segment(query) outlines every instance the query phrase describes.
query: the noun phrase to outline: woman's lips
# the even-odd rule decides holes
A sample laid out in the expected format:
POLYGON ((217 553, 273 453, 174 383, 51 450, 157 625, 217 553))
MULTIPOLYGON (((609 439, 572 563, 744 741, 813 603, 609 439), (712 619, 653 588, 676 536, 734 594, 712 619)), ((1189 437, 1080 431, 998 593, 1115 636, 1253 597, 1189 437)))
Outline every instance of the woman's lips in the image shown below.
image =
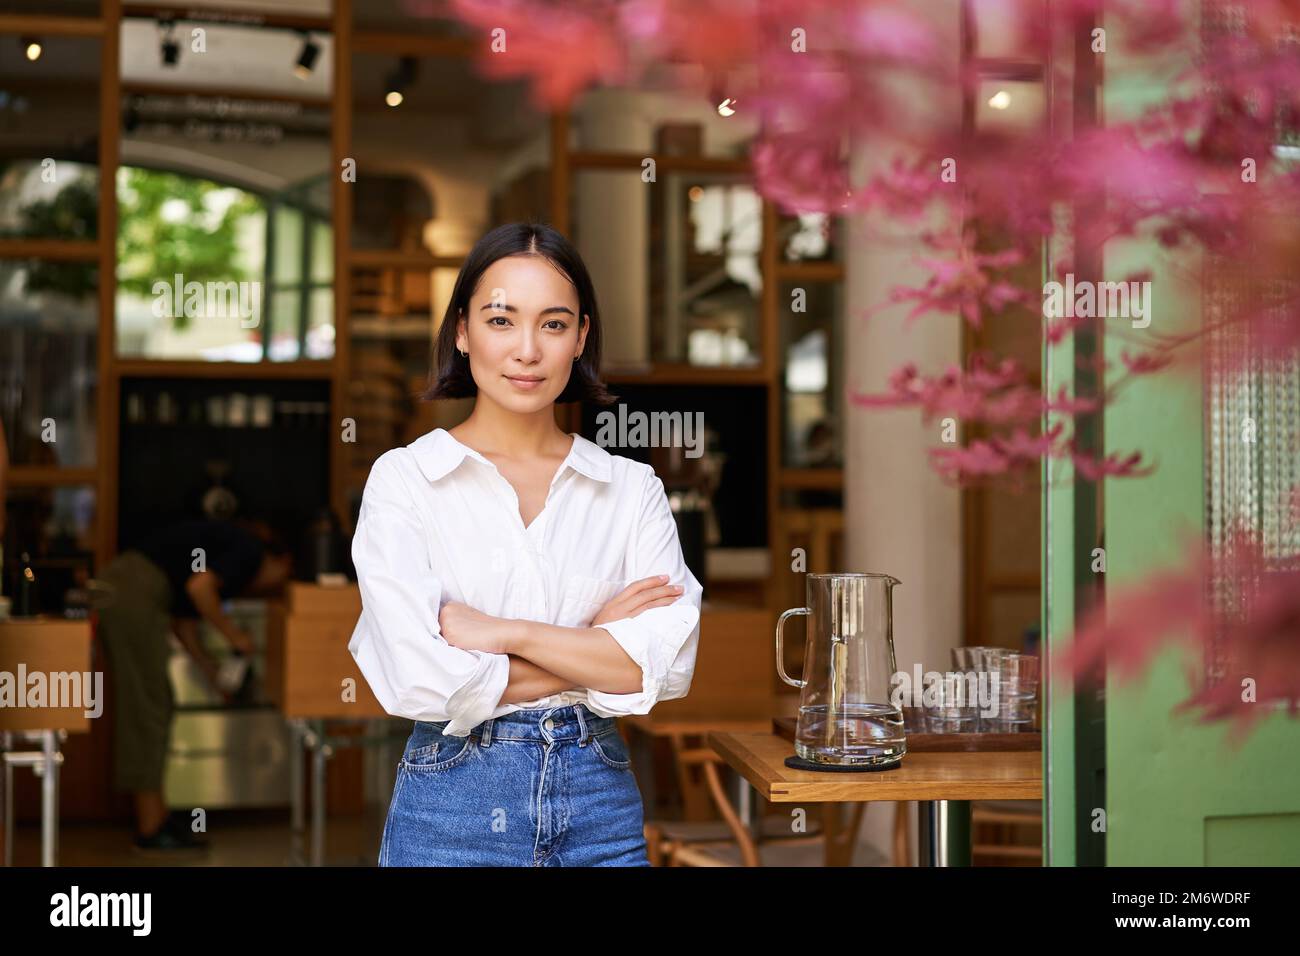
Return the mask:
POLYGON ((516 377, 504 376, 517 388, 524 391, 531 391, 536 389, 542 385, 545 380, 540 378, 516 377))

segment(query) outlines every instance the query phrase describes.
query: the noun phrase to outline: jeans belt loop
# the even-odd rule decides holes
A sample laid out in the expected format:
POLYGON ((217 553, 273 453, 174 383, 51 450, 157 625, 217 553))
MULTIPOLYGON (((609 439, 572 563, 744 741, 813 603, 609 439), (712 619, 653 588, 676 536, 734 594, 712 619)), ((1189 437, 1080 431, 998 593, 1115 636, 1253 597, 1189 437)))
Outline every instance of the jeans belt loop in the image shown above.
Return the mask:
POLYGON ((584 715, 582 707, 580 705, 574 708, 580 730, 579 747, 586 747, 589 737, 589 732, 584 715))
POLYGON ((488 718, 483 723, 483 729, 481 737, 480 746, 485 748, 489 746, 491 742, 491 734, 493 723, 493 718, 488 718))

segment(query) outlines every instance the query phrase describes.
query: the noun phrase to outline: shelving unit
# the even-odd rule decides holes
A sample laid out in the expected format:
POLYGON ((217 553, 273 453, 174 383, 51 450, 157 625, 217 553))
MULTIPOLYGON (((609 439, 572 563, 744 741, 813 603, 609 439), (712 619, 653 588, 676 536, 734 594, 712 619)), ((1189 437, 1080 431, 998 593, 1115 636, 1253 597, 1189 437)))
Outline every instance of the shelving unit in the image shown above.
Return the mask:
MULTIPOLYGON (((97 265, 97 429, 95 461, 76 467, 18 464, 11 471, 11 487, 46 489, 93 484, 96 500, 94 550, 97 564, 103 565, 117 550, 122 441, 118 412, 125 382, 151 379, 327 382, 332 421, 344 418, 362 377, 369 383, 354 397, 361 402, 376 390, 406 402, 417 382, 407 369, 378 366, 360 350, 363 342, 399 341, 418 351, 436 329, 431 281, 434 270, 458 270, 461 257, 431 255, 414 234, 395 249, 352 248, 353 188, 340 177, 331 177, 330 196, 334 251, 334 356, 324 360, 221 362, 146 359, 119 355, 116 348, 117 182, 121 143, 121 106, 124 94, 175 94, 184 88, 122 80, 118 38, 124 17, 154 18, 165 11, 157 5, 104 0, 96 17, 0 14, 0 36, 30 34, 94 39, 99 49, 98 208, 95 239, 0 239, 0 258, 97 265)), ((785 493, 835 493, 843 487, 840 468, 791 468, 782 461, 782 376, 780 291, 786 283, 842 283, 844 266, 836 261, 784 261, 778 247, 778 213, 770 202, 762 203, 761 293, 757 342, 759 361, 750 367, 699 366, 680 362, 653 362, 634 368, 610 366, 605 377, 612 386, 628 389, 649 387, 760 388, 767 456, 762 476, 771 568, 779 570, 789 562, 780 528, 785 493)), ((470 59, 477 54, 476 45, 461 38, 361 28, 353 20, 359 9, 352 0, 336 0, 330 17, 268 15, 261 18, 261 25, 328 33, 333 42, 332 95, 290 97, 295 103, 330 109, 331 164, 335 168, 354 153, 353 57, 368 56, 470 59)), ((570 234, 574 176, 589 170, 640 170, 642 154, 569 148, 571 115, 562 111, 547 118, 550 142, 549 167, 521 173, 519 191, 524 197, 544 184, 550 222, 570 234)), ((328 451, 330 502, 345 521, 374 449, 331 440, 328 451)), ((751 169, 745 158, 655 155, 659 172, 745 178, 751 169)), ((255 100, 286 100, 279 94, 203 88, 190 92, 255 100)), ((582 410, 564 409, 568 427, 577 427, 582 410)), ((755 589, 771 598, 770 580, 754 582, 755 589)))

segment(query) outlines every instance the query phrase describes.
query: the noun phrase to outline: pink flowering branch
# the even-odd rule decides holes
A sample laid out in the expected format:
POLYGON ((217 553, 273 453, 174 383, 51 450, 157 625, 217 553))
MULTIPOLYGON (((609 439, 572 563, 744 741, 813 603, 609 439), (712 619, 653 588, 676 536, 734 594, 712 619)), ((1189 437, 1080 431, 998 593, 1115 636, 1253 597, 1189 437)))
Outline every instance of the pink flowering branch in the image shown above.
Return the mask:
POLYGON ((1251 536, 1237 531, 1231 538, 1226 559, 1212 561, 1198 542, 1189 540, 1186 547, 1192 556, 1184 567, 1158 571, 1137 586, 1107 595, 1106 604, 1090 613, 1056 664, 1059 675, 1096 675, 1103 660, 1114 669, 1117 681, 1127 682, 1139 676, 1170 643, 1194 653, 1201 661, 1224 659, 1223 672, 1210 681, 1196 676, 1203 668, 1188 668, 1192 693, 1174 709, 1177 714, 1199 710, 1202 723, 1231 718, 1230 746, 1240 746, 1254 726, 1283 705, 1291 718, 1300 713, 1300 567, 1266 557, 1251 536))
MULTIPOLYGON (((1089 358, 1102 386, 1098 396, 1047 395, 1016 363, 981 356, 932 376, 906 364, 891 375, 884 393, 850 395, 859 408, 917 408, 927 422, 942 415, 981 429, 967 444, 933 447, 929 463, 944 479, 961 484, 997 480, 1020 486, 1036 479, 1044 461, 1069 462, 1076 476, 1094 481, 1148 475, 1152 467, 1137 449, 1097 457, 1080 448, 1067 420, 1105 412, 1125 385, 1148 376, 1174 374, 1180 352, 1233 325, 1258 349, 1237 351, 1243 369, 1256 355, 1291 356, 1300 348, 1300 296, 1243 305, 1205 320, 1195 332, 1134 331, 1096 315, 1045 316, 1041 290, 1022 273, 1059 229, 1053 211, 1070 210, 1077 247, 1102 250, 1113 240, 1142 239, 1163 252, 1198 251, 1227 263, 1217 274, 1294 277, 1300 257, 1300 169, 1274 155, 1281 136, 1300 132, 1300 55, 1280 35, 1300 25, 1300 0, 1251 0, 1243 30, 1210 37, 1199 53, 1189 52, 1189 6, 1178 0, 981 0, 979 19, 992 12, 1001 35, 1048 64, 1063 35, 1098 17, 1128 50, 1170 67, 1169 95, 1139 115, 1095 128, 1054 124, 1051 130, 973 131, 899 98, 897 90, 933 87, 957 96, 978 94, 979 74, 953 66, 947 42, 912 2, 886 0, 812 5, 798 0, 450 0, 450 11, 480 34, 479 67, 490 76, 529 78, 539 106, 565 110, 582 91, 601 84, 637 85, 657 64, 696 65, 710 88, 681 90, 693 96, 731 97, 759 123, 750 158, 756 191, 787 213, 816 212, 910 225, 941 223, 940 234, 929 236, 921 280, 891 287, 866 313, 905 308, 905 321, 1037 321, 1052 347, 1098 329, 1119 340, 1118 364, 1089 358), (898 158, 860 184, 851 175, 844 141, 897 142, 898 158), (978 249, 971 237, 974 222, 1003 239, 998 250, 978 249), (802 30, 807 44, 797 53, 791 38, 802 30)), ((1240 646, 1240 666, 1259 679, 1261 699, 1294 701, 1300 688, 1295 572, 1269 567, 1243 543, 1228 566, 1196 565, 1152 577, 1147 588, 1111 601, 1108 615, 1080 633, 1078 663, 1104 650, 1126 676, 1175 633, 1203 644, 1225 634, 1240 646), (1233 617, 1204 599, 1206 575, 1249 596, 1250 614, 1233 617)), ((1238 713, 1231 679, 1192 697, 1210 713, 1238 713)), ((405 0, 408 12, 445 17, 449 7, 434 0, 405 0)))

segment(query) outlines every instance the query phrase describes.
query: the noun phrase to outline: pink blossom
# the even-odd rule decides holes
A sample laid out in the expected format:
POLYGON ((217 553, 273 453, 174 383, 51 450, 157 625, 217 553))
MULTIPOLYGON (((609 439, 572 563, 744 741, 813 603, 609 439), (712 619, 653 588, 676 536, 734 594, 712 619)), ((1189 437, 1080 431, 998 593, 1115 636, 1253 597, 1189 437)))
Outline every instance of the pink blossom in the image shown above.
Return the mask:
POLYGON ((626 81, 626 51, 609 4, 572 4, 531 2, 527 0, 450 0, 455 16, 487 33, 498 28, 504 30, 505 52, 492 52, 485 37, 478 63, 485 75, 496 78, 532 77, 534 103, 541 109, 566 109, 577 94, 595 83, 615 84, 626 81))

